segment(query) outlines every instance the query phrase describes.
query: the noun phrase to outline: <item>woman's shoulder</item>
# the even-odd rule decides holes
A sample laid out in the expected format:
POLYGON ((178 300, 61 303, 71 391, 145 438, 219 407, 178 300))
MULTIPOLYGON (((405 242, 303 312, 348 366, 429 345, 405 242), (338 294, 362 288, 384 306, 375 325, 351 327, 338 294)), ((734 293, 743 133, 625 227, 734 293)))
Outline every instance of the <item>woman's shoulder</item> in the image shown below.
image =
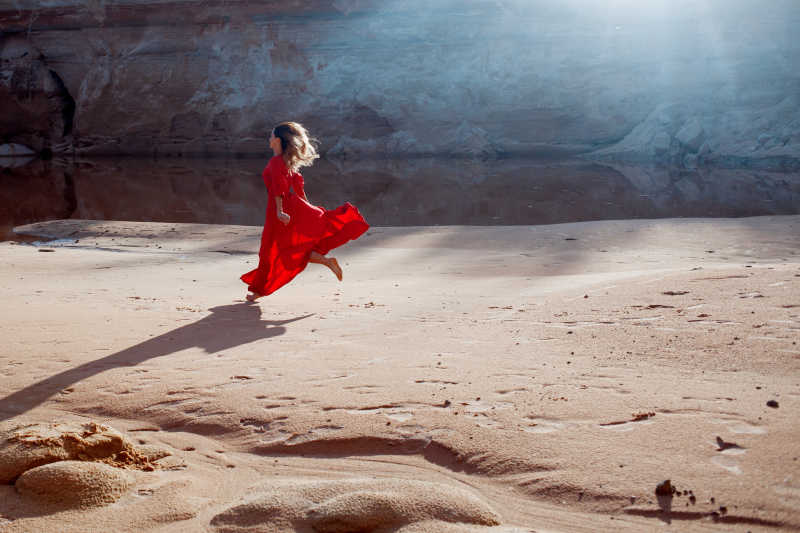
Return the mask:
POLYGON ((263 172, 264 175, 281 175, 286 176, 289 174, 284 161, 281 156, 273 156, 268 162, 263 172))
POLYGON ((283 160, 282 156, 276 155, 269 159, 267 164, 267 168, 286 168, 285 163, 283 160))
POLYGON ((282 156, 276 155, 271 158, 268 163, 266 169, 276 171, 290 178, 294 178, 298 177, 302 179, 300 172, 290 170, 282 156))

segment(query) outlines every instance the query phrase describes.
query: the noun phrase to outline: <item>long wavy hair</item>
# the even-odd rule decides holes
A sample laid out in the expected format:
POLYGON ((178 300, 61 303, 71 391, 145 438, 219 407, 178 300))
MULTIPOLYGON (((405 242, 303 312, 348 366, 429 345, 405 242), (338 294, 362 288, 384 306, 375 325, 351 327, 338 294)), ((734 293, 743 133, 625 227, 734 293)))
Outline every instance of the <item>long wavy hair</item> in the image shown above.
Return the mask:
POLYGON ((281 140, 282 154, 287 167, 292 172, 296 172, 302 167, 311 165, 319 156, 316 146, 317 142, 314 138, 310 137, 307 130, 300 123, 288 121, 278 124, 273 130, 273 135, 281 140))

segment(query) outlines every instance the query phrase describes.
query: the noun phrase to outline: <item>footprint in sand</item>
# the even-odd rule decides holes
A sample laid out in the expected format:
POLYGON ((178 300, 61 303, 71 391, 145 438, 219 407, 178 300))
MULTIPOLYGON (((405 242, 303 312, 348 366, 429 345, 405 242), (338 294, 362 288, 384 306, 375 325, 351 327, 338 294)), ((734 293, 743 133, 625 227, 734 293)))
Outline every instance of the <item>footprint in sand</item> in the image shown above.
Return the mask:
POLYGON ((712 457, 712 463, 736 475, 742 475, 742 470, 739 468, 738 463, 735 458, 727 456, 721 455, 712 457))
POLYGON ((426 427, 418 424, 401 424, 403 425, 396 426, 395 429, 398 432, 405 435, 419 435, 428 429, 426 427))
POLYGON ((331 424, 311 428, 306 433, 298 434, 294 434, 284 441, 286 445, 294 445, 306 442, 310 442, 314 441, 323 440, 330 437, 335 437, 335 434, 345 428, 342 426, 331 424))
POLYGON ((385 412, 384 415, 388 418, 395 421, 401 422, 405 422, 413 418, 413 413, 409 412, 385 412))
POLYGON ((795 509, 800 504, 800 481, 793 479, 792 476, 788 476, 772 487, 774 491, 784 503, 795 509))
POLYGON ((759 435, 768 433, 766 429, 740 420, 726 420, 720 419, 713 422, 727 426, 728 431, 737 434, 744 434, 759 435))
POLYGON ((471 414, 476 413, 483 413, 494 410, 512 409, 515 405, 513 403, 504 401, 500 402, 489 403, 479 400, 472 400, 474 401, 460 402, 460 403, 464 408, 464 412, 471 414))
POLYGON ((748 451, 734 442, 724 441, 721 437, 717 436, 715 440, 714 445, 718 454, 712 458, 712 463, 734 474, 739 475, 743 473, 734 457, 745 454, 748 451))
POLYGON ((530 421, 529 425, 522 428, 526 432, 539 434, 546 433, 550 433, 566 429, 575 425, 576 424, 570 422, 556 419, 552 419, 533 417, 525 417, 530 421))
POLYGON ((279 416, 266 420, 249 417, 240 419, 240 425, 246 428, 253 428, 253 431, 260 433, 264 433, 268 431, 273 431, 287 424, 283 421, 288 420, 288 416, 279 416))
POLYGON ((413 410, 408 409, 401 406, 393 407, 371 409, 364 409, 355 411, 351 410, 345 411, 350 414, 381 414, 394 421, 404 422, 413 418, 413 410))
POLYGON ((485 416, 480 418, 476 425, 480 427, 491 429, 502 429, 503 425, 498 422, 485 416))

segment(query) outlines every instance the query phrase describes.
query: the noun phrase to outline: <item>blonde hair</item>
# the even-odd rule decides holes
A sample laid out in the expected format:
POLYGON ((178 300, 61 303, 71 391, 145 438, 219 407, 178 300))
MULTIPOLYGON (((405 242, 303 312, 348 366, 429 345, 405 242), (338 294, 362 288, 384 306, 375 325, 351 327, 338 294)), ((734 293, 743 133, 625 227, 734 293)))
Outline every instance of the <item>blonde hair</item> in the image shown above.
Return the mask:
POLYGON ((307 130, 300 124, 296 122, 287 121, 279 124, 273 129, 273 135, 281 140, 282 154, 287 167, 292 172, 296 172, 302 167, 311 165, 319 156, 316 146, 317 142, 314 138, 310 137, 307 130))

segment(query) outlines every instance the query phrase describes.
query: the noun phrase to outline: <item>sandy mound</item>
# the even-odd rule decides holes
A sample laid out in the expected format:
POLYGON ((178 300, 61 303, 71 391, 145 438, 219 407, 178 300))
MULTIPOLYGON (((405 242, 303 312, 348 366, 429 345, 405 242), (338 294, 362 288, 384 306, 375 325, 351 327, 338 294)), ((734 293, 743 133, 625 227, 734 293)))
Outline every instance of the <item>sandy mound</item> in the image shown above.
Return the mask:
POLYGON ((132 476, 123 470, 105 464, 80 461, 62 461, 40 466, 27 471, 20 476, 16 483, 17 490, 23 497, 34 498, 43 503, 71 506, 91 506, 112 503, 120 498, 133 484, 132 476))
POLYGON ((445 523, 438 521, 426 521, 412 524, 396 529, 391 529, 391 533, 516 533, 529 532, 534 530, 521 530, 520 528, 511 526, 499 526, 489 528, 485 526, 445 523))
POLYGON ((139 468, 145 470, 155 469, 151 462, 169 454, 149 449, 138 450, 119 432, 109 427, 92 422, 86 423, 66 423, 32 424, 13 427, 0 433, 0 483, 10 484, 26 471, 45 464, 68 460, 104 462, 115 466, 139 468))
POLYGON ((427 482, 393 479, 315 480, 289 479, 259 487, 249 501, 234 506, 214 517, 211 523, 221 532, 260 531, 291 531, 344 532, 373 531, 406 526, 417 523, 454 523, 490 526, 499 525, 499 517, 486 503, 461 488, 427 482))

